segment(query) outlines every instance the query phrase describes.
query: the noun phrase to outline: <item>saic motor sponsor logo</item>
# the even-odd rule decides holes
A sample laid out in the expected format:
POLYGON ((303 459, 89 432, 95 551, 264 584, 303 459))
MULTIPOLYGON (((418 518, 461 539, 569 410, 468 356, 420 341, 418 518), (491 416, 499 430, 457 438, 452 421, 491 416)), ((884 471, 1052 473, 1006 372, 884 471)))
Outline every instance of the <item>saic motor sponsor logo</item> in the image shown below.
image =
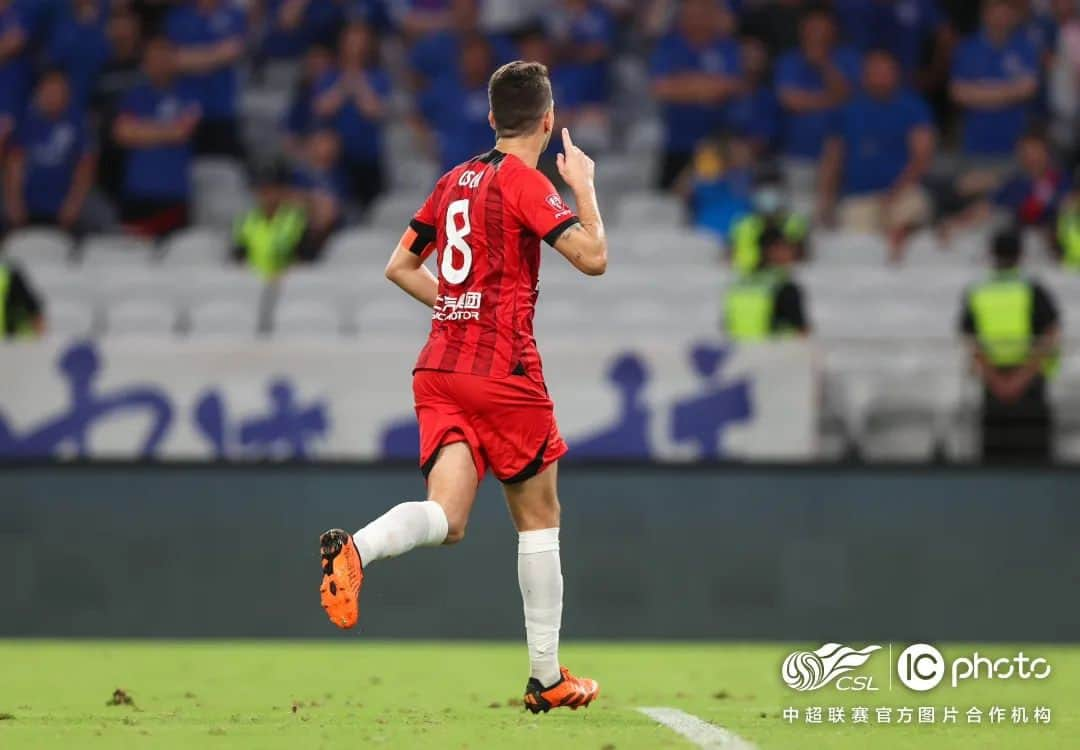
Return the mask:
POLYGON ((1050 676, 1052 669, 1047 660, 1041 657, 1030 657, 1021 651, 1014 655, 995 658, 983 655, 976 651, 969 656, 956 657, 949 661, 940 650, 930 644, 920 643, 908 646, 900 654, 896 664, 897 676, 906 687, 917 692, 925 692, 936 688, 949 673, 951 687, 956 688, 962 681, 987 679, 992 680, 1030 679, 1043 680, 1050 676))
POLYGON ((865 675, 853 675, 849 673, 865 664, 874 652, 880 650, 880 645, 870 645, 858 650, 836 643, 827 643, 814 651, 798 651, 791 654, 784 660, 781 670, 783 680, 790 688, 800 691, 811 691, 820 689, 834 681, 837 690, 846 691, 876 691, 872 677, 865 675))
POLYGON ((432 314, 433 319, 440 321, 478 321, 482 302, 482 294, 478 292, 469 292, 457 297, 446 295, 438 297, 432 314))

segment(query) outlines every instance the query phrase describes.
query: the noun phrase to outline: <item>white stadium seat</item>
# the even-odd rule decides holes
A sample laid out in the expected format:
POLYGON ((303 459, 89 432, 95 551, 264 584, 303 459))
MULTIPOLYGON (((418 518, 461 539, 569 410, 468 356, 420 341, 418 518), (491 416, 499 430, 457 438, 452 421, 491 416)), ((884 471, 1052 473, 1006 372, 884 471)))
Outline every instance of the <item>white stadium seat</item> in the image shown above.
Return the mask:
POLYGON ((178 319, 178 310, 168 299, 125 299, 121 298, 106 307, 104 326, 106 335, 110 337, 131 336, 170 336, 176 331, 178 319))
POLYGON ((617 225, 622 228, 653 227, 680 227, 685 224, 686 210, 681 200, 673 196, 649 191, 642 191, 625 194, 620 198, 616 215, 617 225))
POLYGON ((15 231, 9 234, 3 245, 1 257, 14 261, 30 269, 39 267, 65 265, 70 259, 73 248, 73 242, 67 234, 56 230, 41 228, 31 228, 15 231))
POLYGON ((397 232, 399 236, 405 229, 416 212, 427 198, 427 192, 418 192, 389 193, 379 198, 372 209, 371 218, 371 226, 377 230, 397 232))
POLYGON ((281 299, 277 305, 274 316, 273 335, 277 338, 289 338, 294 339, 335 338, 343 333, 343 317, 341 304, 308 299, 281 299))
POLYGON ((98 315, 94 305, 84 300, 68 299, 56 299, 47 301, 45 312, 46 326, 47 331, 50 335, 65 337, 78 337, 96 334, 99 330, 98 315))
POLYGON ((191 336, 203 338, 224 338, 251 339, 257 334, 258 314, 258 307, 232 300, 219 299, 207 301, 192 307, 189 312, 189 332, 191 336))
POLYGON ((222 266, 226 260, 229 242, 228 236, 225 232, 206 227, 198 227, 184 230, 176 233, 167 239, 164 244, 164 254, 162 261, 167 267, 192 266, 222 266))
POLYGON ((146 266, 156 257, 156 249, 150 241, 142 238, 121 234, 89 235, 81 245, 82 266, 87 269, 98 271, 146 266))
POLYGON ((329 241, 325 251, 323 262, 329 266, 338 267, 348 267, 350 273, 355 269, 363 268, 381 271, 389 258, 408 223, 407 217, 396 229, 365 228, 361 227, 343 230, 335 234, 329 241))

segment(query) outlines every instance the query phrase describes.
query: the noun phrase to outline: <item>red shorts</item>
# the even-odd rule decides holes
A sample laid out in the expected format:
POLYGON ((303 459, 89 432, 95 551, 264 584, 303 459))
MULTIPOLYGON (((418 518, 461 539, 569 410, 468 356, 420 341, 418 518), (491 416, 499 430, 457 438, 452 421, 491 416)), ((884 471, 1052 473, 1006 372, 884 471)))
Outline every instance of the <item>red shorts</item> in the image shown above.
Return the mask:
POLYGON ((558 430, 553 405, 544 385, 524 375, 513 375, 500 379, 453 372, 417 370, 413 379, 415 407, 419 423, 421 469, 426 477, 433 467, 440 448, 451 443, 466 442, 471 449, 478 475, 481 479, 489 467, 496 478, 505 483, 522 482, 538 474, 567 453, 568 449, 558 430))

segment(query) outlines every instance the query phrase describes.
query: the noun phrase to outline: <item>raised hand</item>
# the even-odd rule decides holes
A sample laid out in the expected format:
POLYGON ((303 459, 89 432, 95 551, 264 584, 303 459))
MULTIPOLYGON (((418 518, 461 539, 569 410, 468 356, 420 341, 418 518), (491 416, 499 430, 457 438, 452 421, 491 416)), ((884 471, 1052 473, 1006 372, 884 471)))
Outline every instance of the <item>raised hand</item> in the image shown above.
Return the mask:
POLYGON ((558 171, 568 186, 574 191, 592 188, 595 171, 594 161, 578 147, 573 144, 568 128, 562 128, 563 152, 557 155, 556 159, 558 171))

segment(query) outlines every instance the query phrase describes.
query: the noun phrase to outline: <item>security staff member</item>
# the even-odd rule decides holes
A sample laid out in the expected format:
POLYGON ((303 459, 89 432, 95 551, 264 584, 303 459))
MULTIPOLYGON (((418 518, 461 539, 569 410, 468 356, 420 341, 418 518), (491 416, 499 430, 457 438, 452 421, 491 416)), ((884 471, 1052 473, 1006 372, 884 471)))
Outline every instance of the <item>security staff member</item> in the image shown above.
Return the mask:
POLYGON ((805 255, 805 245, 809 230, 809 225, 805 217, 790 211, 780 175, 767 172, 759 178, 753 197, 754 212, 742 218, 732 228, 730 241, 732 266, 739 272, 745 274, 752 273, 762 265, 762 236, 768 226, 779 228, 783 235, 797 249, 796 260, 804 259, 805 255))
POLYGON ((743 275, 728 289, 724 304, 724 328, 729 340, 741 342, 759 342, 786 336, 808 335, 810 328, 804 305, 804 295, 799 285, 790 278, 790 268, 798 258, 799 249, 777 225, 768 225, 762 233, 760 240, 763 256, 759 267, 750 273, 743 275))
POLYGON ((1018 268, 1022 254, 1021 237, 1015 230, 996 235, 992 245, 993 271, 986 280, 971 287, 965 293, 961 318, 961 329, 970 342, 974 371, 984 385, 982 421, 982 452, 984 462, 1036 461, 1050 459, 1051 417, 1045 382, 1056 364, 1060 335, 1060 319, 1055 302, 1043 285, 1021 276, 1018 268))
POLYGON ((41 335, 45 327, 42 303, 27 282, 23 273, 10 263, 0 261, 0 339, 5 340, 41 335))
POLYGON ((307 218, 305 211, 292 198, 284 168, 278 167, 262 173, 257 177, 257 205, 237 221, 234 236, 233 258, 238 261, 246 260, 257 273, 266 278, 275 278, 297 260, 309 260, 306 241, 307 218))
POLYGON ((1075 272, 1080 272, 1080 196, 1066 205, 1063 205, 1058 216, 1057 238, 1062 264, 1067 268, 1075 272))

